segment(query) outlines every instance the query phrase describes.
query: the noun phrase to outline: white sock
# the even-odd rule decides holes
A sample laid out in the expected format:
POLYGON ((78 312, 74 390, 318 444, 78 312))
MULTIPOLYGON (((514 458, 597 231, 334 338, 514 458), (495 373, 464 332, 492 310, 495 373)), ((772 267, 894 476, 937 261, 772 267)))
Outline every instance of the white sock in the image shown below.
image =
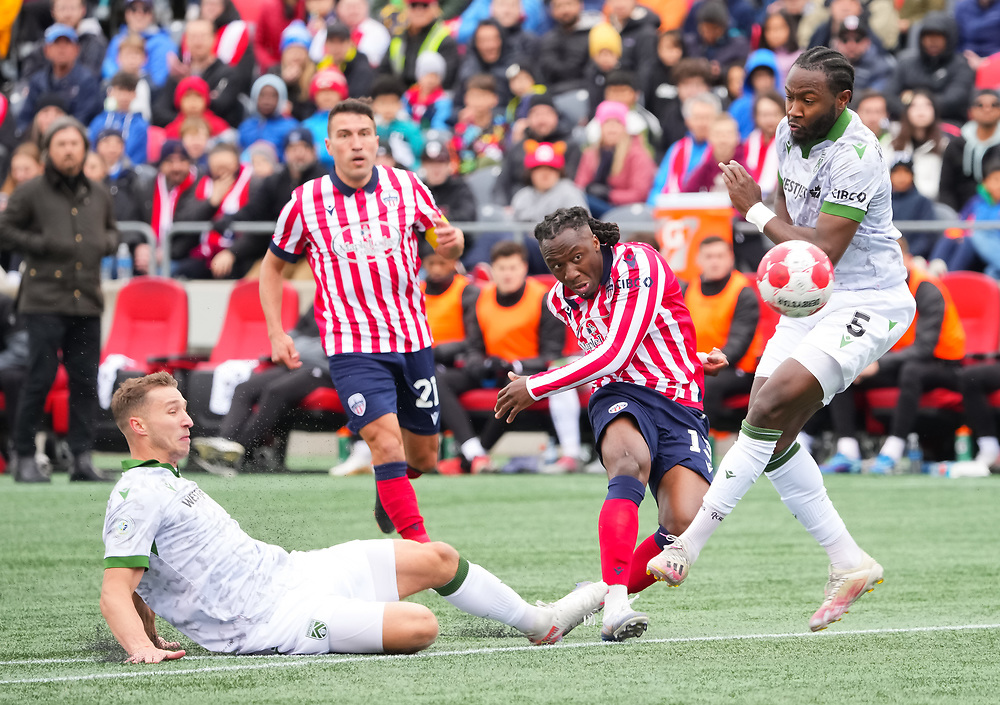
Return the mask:
POLYGON ((899 461, 901 458, 905 449, 905 439, 895 436, 889 436, 886 439, 879 453, 888 457, 895 461, 899 461))
POLYGON ((858 440, 854 437, 840 437, 837 442, 837 452, 852 460, 861 460, 861 455, 860 448, 858 440))
POLYGON ((715 473, 713 481, 703 500, 702 507, 681 537, 693 563, 708 539, 762 473, 770 460, 781 431, 757 428, 744 421, 736 442, 723 459, 715 473))
POLYGON ((995 464, 1000 457, 1000 442, 996 436, 983 436, 978 439, 978 453, 975 460, 989 466, 995 464))
POLYGON ((851 536, 839 514, 828 497, 820 470, 812 456, 803 449, 793 445, 794 450, 781 465, 766 474, 778 492, 782 501, 796 518, 827 552, 834 568, 849 569, 859 566, 863 558, 863 552, 851 536))
MULTIPOLYGON (((541 610, 537 607, 531 606, 512 589, 491 573, 477 564, 467 562, 468 572, 464 580, 455 591, 442 597, 459 609, 473 615, 495 620, 516 628, 523 632, 534 629, 541 616, 541 610)), ((461 573, 464 559, 460 562, 459 573, 461 573)))
POLYGON ((488 454, 477 437, 473 437, 462 444, 460 448, 462 454, 466 459, 470 461, 478 457, 484 456, 488 454))
POLYGON ((579 397, 577 390, 573 389, 549 396, 549 409, 562 455, 574 458, 579 458, 581 449, 580 424, 580 413, 581 409, 579 397))
POLYGON ((604 612, 605 616, 610 615, 614 615, 616 612, 629 606, 627 589, 626 585, 617 584, 611 585, 605 598, 605 603, 604 612))

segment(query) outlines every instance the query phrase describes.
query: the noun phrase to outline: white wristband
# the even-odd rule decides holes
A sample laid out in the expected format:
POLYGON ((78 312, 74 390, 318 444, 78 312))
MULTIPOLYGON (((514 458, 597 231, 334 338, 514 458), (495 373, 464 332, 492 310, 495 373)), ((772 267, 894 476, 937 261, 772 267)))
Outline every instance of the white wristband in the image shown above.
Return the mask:
POLYGON ((757 202, 747 211, 746 220, 755 226, 763 235, 765 225, 777 215, 761 202, 757 202))

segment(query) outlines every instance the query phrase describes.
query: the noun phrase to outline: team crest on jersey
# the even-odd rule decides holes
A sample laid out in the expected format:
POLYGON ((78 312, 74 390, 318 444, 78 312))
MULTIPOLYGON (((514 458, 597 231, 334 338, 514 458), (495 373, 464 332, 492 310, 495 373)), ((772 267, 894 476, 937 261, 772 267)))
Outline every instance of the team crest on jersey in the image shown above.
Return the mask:
POLYGON ((325 622, 317 620, 312 620, 307 630, 306 635, 309 639, 322 640, 326 638, 328 634, 328 628, 325 622))
POLYGON ((586 338, 581 344, 581 348, 585 353, 597 348, 604 342, 604 338, 593 321, 588 320, 584 326, 584 334, 586 338))
POLYGON ((120 542, 128 541, 134 530, 134 523, 130 516, 123 516, 115 525, 114 531, 116 540, 120 542))
POLYGON ((373 223, 362 223, 350 225, 332 236, 332 248, 339 257, 354 261, 365 261, 389 257, 400 245, 402 241, 402 236, 398 228, 391 224, 383 221, 378 221, 373 223))
POLYGON ((348 398, 348 408, 357 416, 363 416, 366 410, 366 400, 363 394, 359 393, 355 393, 348 398))
POLYGON ((383 189, 381 196, 381 201, 387 208, 394 209, 400 204, 400 197, 397 191, 389 189, 383 189))
POLYGON ((608 413, 613 414, 619 413, 624 410, 628 406, 628 402, 622 402, 616 403, 609 407, 608 413))

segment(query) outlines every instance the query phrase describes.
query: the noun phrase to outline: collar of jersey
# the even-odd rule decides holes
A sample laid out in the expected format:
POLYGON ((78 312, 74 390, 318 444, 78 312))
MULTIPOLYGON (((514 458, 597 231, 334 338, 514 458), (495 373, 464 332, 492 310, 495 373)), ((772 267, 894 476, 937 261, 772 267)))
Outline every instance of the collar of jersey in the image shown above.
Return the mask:
POLYGON ((827 141, 833 142, 842 137, 851 120, 851 115, 849 110, 845 108, 827 134, 822 138, 808 142, 800 147, 803 158, 807 159, 812 148, 821 143, 827 141))
MULTIPOLYGON (((354 195, 358 190, 346 184, 337 174, 335 169, 330 170, 330 177, 333 184, 344 196, 349 197, 354 195)), ((362 189, 368 193, 374 193, 378 184, 378 172, 377 168, 373 168, 372 172, 372 176, 368 183, 362 189)))
POLYGON ((122 460, 122 465, 123 471, 127 471, 137 467, 161 467, 170 470, 172 474, 179 478, 180 477, 178 469, 172 465, 165 463, 161 463, 152 459, 143 461, 132 459, 122 460))

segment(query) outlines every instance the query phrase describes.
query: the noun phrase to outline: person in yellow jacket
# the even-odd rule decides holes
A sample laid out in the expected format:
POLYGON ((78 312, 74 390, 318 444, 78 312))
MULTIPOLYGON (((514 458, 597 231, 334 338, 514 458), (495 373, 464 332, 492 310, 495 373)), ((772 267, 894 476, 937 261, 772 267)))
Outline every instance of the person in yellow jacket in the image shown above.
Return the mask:
POLYGON ((698 350, 720 349, 733 364, 722 370, 715 376, 706 376, 705 385, 704 411, 713 430, 738 431, 747 410, 728 409, 725 404, 726 398, 741 394, 749 394, 758 360, 763 349, 763 338, 757 331, 760 315, 759 300, 748 277, 735 269, 735 258, 731 243, 718 236, 708 236, 700 243, 697 261, 702 274, 685 288, 684 298, 696 330, 698 350))
POLYGON ((900 239, 908 275, 908 287, 916 302, 916 315, 910 327, 887 354, 864 370, 854 385, 834 399, 829 406, 834 430, 837 437, 837 452, 821 469, 825 472, 856 472, 860 470, 860 451, 855 429, 856 407, 852 390, 877 387, 899 386, 900 392, 887 437, 878 454, 869 467, 869 473, 884 474, 891 473, 905 451, 906 437, 915 430, 920 398, 924 391, 935 388, 960 389, 959 373, 965 353, 965 333, 955 305, 946 287, 942 282, 914 264, 905 241, 900 239))
POLYGON ((416 84, 416 59, 419 54, 425 52, 435 52, 444 57, 447 68, 442 79, 442 85, 445 90, 453 90, 459 64, 458 45, 441 18, 441 10, 437 0, 406 0, 407 9, 406 18, 401 31, 391 40, 387 54, 379 68, 381 72, 394 74, 408 86, 416 84))

